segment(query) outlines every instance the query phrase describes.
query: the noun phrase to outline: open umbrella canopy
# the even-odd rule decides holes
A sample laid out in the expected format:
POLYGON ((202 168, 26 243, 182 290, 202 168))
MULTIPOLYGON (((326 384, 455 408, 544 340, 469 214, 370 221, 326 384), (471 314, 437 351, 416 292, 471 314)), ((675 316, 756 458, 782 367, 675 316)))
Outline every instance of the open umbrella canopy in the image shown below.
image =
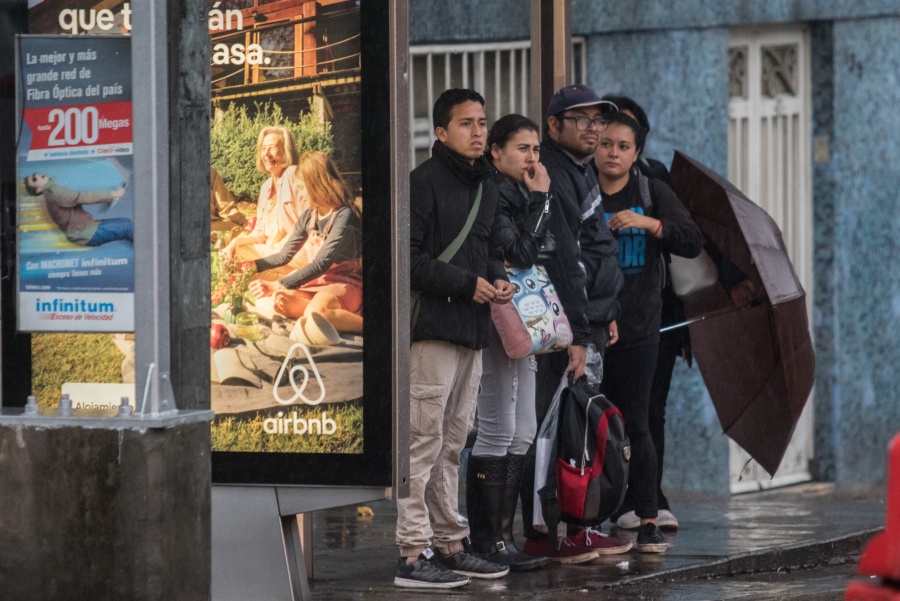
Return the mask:
POLYGON ((815 359, 809 333, 804 291, 790 261, 779 229, 770 216, 721 176, 677 150, 671 171, 675 191, 709 241, 752 282, 758 298, 750 307, 737 310, 724 286, 714 286, 684 298, 686 316, 690 318, 716 315, 690 324, 692 350, 700 368, 724 432, 749 453, 770 474, 774 475, 783 457, 813 384, 815 359))

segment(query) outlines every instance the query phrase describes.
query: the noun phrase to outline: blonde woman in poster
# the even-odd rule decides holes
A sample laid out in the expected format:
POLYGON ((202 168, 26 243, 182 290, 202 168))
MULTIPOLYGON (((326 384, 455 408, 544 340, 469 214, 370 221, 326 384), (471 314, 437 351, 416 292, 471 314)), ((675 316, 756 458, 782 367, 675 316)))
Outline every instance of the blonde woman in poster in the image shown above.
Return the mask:
POLYGON ((300 156, 294 175, 294 189, 299 201, 309 208, 301 214, 293 231, 279 253, 255 260, 256 269, 260 272, 277 269, 299 256, 305 265, 276 281, 268 281, 264 273, 261 279, 251 282, 249 291, 258 298, 273 296, 275 311, 287 317, 298 319, 314 312, 327 319, 338 332, 361 333, 363 324, 361 266, 362 232, 359 212, 345 183, 333 161, 324 152, 312 151, 300 156))
MULTIPOLYGON (((281 249, 287 237, 293 230, 301 213, 308 208, 308 204, 295 196, 293 184, 294 166, 298 155, 293 137, 285 127, 271 126, 263 129, 258 136, 256 158, 257 169, 270 177, 262 184, 257 206, 256 222, 252 231, 247 234, 237 236, 222 250, 225 259, 243 261, 254 260, 273 254, 281 249)), ((280 272, 267 274, 271 280, 303 266, 297 259, 280 272)))

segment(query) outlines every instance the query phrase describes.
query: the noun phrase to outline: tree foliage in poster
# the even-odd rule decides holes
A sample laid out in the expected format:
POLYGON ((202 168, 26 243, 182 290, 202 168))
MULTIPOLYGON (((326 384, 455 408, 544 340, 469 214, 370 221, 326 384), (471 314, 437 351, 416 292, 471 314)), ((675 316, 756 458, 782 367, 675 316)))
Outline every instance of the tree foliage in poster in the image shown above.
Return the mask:
POLYGON ((277 103, 255 103, 251 111, 244 105, 232 104, 223 111, 217 113, 211 124, 211 164, 221 175, 227 188, 238 199, 255 200, 262 184, 269 177, 256 169, 256 147, 258 134, 266 126, 284 126, 292 133, 299 153, 316 150, 330 154, 334 148, 330 122, 319 121, 312 111, 300 112, 294 120, 286 115, 277 103))

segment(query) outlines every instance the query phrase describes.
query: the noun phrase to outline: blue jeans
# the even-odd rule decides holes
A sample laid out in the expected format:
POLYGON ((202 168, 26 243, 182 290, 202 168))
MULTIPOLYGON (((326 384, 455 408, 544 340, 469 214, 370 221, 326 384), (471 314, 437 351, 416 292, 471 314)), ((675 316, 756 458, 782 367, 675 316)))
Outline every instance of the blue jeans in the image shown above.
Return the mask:
POLYGON ((99 221, 98 229, 86 245, 94 247, 117 240, 127 240, 133 243, 133 224, 132 220, 125 218, 113 218, 99 221))
POLYGON ((505 352, 496 329, 492 327, 490 346, 482 352, 483 369, 480 390, 477 399, 478 434, 471 455, 482 456, 504 457, 508 454, 523 455, 527 453, 537 432, 537 425, 535 401, 535 387, 536 365, 534 358, 510 359, 505 352))

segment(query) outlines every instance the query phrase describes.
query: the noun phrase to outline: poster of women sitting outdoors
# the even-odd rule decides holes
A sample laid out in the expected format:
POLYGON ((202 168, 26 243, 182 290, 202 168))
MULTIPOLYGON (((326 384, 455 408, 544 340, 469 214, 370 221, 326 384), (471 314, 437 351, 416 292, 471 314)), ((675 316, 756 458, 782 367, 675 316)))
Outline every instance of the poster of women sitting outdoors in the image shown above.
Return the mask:
MULTIPOLYGON (((211 75, 210 254, 210 404, 216 416, 211 429, 213 450, 228 454, 251 452, 341 454, 363 454, 363 372, 362 241, 360 6, 359 1, 307 0, 210 0, 209 9, 211 75)), ((125 327, 110 335, 48 334, 33 337, 34 386, 41 405, 53 404, 65 382, 134 382, 134 340, 125 327), (76 355, 96 358, 90 363, 60 360, 69 348, 76 355)), ((130 3, 83 0, 30 0, 29 31, 54 37, 129 34, 132 26, 130 3)))
POLYGON ((251 8, 232 7, 209 14, 212 43, 211 211, 211 407, 217 415, 212 428, 213 450, 245 452, 362 453, 363 371, 362 242, 359 141, 359 24, 357 3, 276 2, 251 8))

